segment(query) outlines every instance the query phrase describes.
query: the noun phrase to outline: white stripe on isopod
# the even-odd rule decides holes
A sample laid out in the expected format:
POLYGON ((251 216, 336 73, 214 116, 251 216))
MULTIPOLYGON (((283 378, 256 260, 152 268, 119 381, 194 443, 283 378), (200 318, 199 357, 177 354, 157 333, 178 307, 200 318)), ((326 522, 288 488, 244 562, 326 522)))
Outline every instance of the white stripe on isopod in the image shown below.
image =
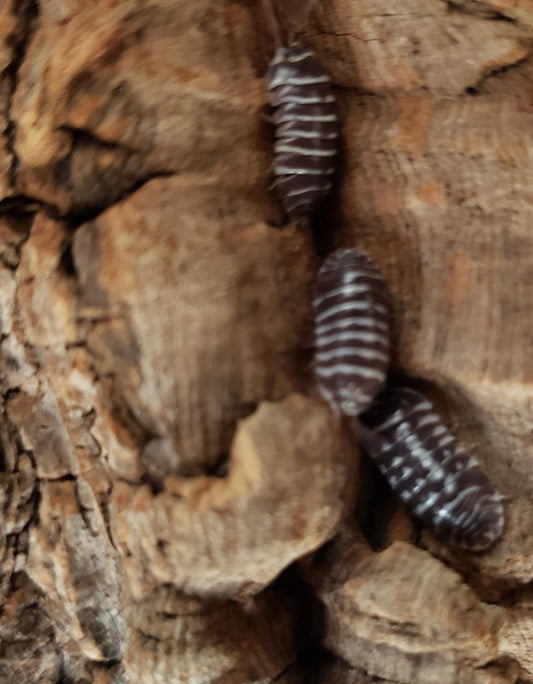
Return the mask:
POLYGON ((328 167, 324 169, 310 169, 305 167, 295 166, 290 166, 285 162, 282 163, 274 162, 273 169, 278 176, 297 175, 328 175, 333 174, 335 170, 334 167, 328 167))
POLYGON ((277 123, 279 124, 287 122, 312 122, 333 123, 337 122, 337 117, 335 113, 328 114, 304 113, 295 113, 286 107, 282 105, 280 106, 281 116, 277 123))
POLYGON ((334 330, 354 327, 373 328, 377 328, 387 335, 389 330, 389 325, 387 321, 376 318, 372 318, 368 316, 363 316, 359 317, 348 317, 336 320, 320 325, 315 328, 316 337, 319 337, 325 334, 332 334, 334 330))
POLYGON ((328 299, 340 296, 345 297, 349 297, 353 295, 357 295, 369 292, 369 286, 363 283, 361 284, 354 284, 344 285, 332 289, 320 296, 315 297, 313 304, 315 308, 319 307, 324 302, 328 299))
POLYGON ((313 130, 296 129, 292 128, 286 131, 282 130, 280 132, 281 125, 276 132, 276 136, 279 138, 292 139, 297 140, 300 138, 316 139, 331 140, 338 138, 338 132, 334 131, 329 133, 324 133, 318 130, 312 129, 313 130))
POLYGON ((335 97, 332 95, 322 95, 318 94, 303 96, 295 93, 291 94, 288 93, 283 95, 283 99, 284 103, 307 104, 326 104, 335 102, 335 97))
POLYGON ((308 185, 304 187, 287 192, 286 195, 287 197, 291 197, 306 193, 310 191, 325 191, 331 188, 331 182, 325 182, 321 185, 308 185))
POLYGON ((311 149, 289 144, 282 139, 275 142, 274 149, 276 153, 285 153, 308 156, 319 157, 332 157, 336 155, 336 149, 318 149, 320 148, 311 149))
POLYGON ((357 331, 351 330, 346 332, 339 332, 328 335, 324 334, 317 335, 316 341, 317 346, 324 347, 339 343, 347 342, 351 342, 373 344, 379 345, 388 348, 389 344, 388 338, 380 332, 372 331, 373 332, 363 331, 357 331))
POLYGON ((349 377, 351 374, 365 378, 381 381, 384 379, 384 372, 375 369, 352 364, 344 364, 341 362, 325 368, 318 366, 315 370, 316 374, 323 377, 328 378, 338 375, 344 375, 349 377))
MULTIPOLYGON (((318 314, 316 318, 316 323, 322 323, 326 320, 339 314, 354 311, 364 311, 369 309, 368 302, 364 301, 351 301, 347 302, 344 302, 334 306, 318 314)), ((386 315, 387 311, 386 307, 378 303, 374 302, 372 308, 377 312, 386 315)))
POLYGON ((331 360, 335 360, 340 357, 347 356, 355 357, 354 361, 360 358, 373 361, 374 360, 382 361, 383 363, 387 364, 389 358, 388 354, 379 351, 372 348, 368 349, 364 348, 341 347, 327 351, 320 351, 315 354, 315 362, 320 363, 328 362, 331 360))
POLYGON ((278 75, 269 84, 270 90, 273 90, 280 86, 289 85, 299 86, 304 85, 311 85, 331 82, 330 78, 327 74, 303 76, 290 75, 290 69, 286 69, 284 74, 281 68, 278 75))

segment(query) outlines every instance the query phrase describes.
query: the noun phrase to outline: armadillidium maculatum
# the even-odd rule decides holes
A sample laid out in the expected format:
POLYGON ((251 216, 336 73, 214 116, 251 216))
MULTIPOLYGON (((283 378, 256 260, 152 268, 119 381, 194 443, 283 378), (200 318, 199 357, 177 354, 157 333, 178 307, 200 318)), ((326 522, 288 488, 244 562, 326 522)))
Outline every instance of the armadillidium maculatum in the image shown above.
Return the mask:
POLYGON ((445 542, 473 551, 485 551, 501 536, 504 525, 504 513, 501 495, 497 493, 476 460, 456 446, 453 438, 434 410, 430 402, 417 392, 405 387, 388 390, 364 417, 364 422, 371 430, 363 440, 363 445, 387 479, 391 487, 412 511, 445 542))
POLYGON ((337 151, 337 119, 334 96, 330 79, 311 50, 298 42, 291 42, 287 45, 279 47, 270 63, 266 76, 270 103, 273 108, 273 121, 276 127, 275 157, 273 168, 276 177, 275 185, 286 211, 292 220, 299 221, 309 219, 331 187, 334 170, 334 161, 337 151))
POLYGON ((339 249, 328 257, 320 269, 316 281, 314 302, 315 338, 314 369, 318 387, 322 395, 336 412, 355 417, 366 409, 381 390, 385 382, 389 363, 390 349, 390 304, 386 285, 375 265, 363 254, 354 249, 339 249))

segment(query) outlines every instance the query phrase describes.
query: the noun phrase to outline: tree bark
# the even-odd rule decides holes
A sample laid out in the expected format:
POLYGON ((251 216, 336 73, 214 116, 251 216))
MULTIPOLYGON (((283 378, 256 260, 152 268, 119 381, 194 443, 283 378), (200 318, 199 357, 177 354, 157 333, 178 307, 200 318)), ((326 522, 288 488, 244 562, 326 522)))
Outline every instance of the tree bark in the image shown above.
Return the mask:
POLYGON ((277 199, 271 192, 272 130, 261 114, 267 98, 264 74, 274 46, 258 2, 241 0, 5 1, 0 7, 0 494, 1 681, 25 683, 359 683, 375 681, 451 684, 533 682, 533 355, 533 235, 529 226, 533 172, 533 2, 501 0, 318 0, 299 36, 318 56, 334 81, 341 127, 341 152, 335 188, 309 230, 287 224, 277 199), (390 286, 395 315, 393 375, 422 390, 433 401, 462 445, 477 457, 506 499, 507 526, 501 541, 483 556, 456 551, 439 542, 407 513, 357 447, 356 437, 319 398, 312 378, 312 287, 321 257, 334 247, 358 247, 374 259, 390 286))

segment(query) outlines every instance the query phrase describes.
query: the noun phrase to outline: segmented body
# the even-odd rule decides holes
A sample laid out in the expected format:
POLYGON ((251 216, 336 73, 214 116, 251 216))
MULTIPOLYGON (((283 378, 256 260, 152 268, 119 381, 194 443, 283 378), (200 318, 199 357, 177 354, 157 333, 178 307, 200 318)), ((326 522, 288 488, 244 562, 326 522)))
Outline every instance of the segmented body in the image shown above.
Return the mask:
POLYGON ((412 511, 444 541, 474 551, 482 551, 491 546, 502 534, 504 523, 504 513, 500 495, 496 491, 476 460, 455 446, 453 438, 428 401, 420 394, 410 389, 398 388, 387 393, 364 418, 364 422, 373 429, 372 435, 363 442, 391 486, 412 511))
POLYGON ((274 109, 273 120, 276 127, 275 158, 273 167, 276 178, 275 184, 286 211, 293 220, 309 219, 331 187, 334 170, 334 161, 337 151, 337 118, 333 93, 330 79, 311 50, 298 42, 292 42, 277 50, 269 66, 266 77, 268 86, 270 103, 274 109))
POLYGON ((315 374, 319 390, 335 411, 351 416, 356 416, 367 408, 385 384, 390 352, 390 306, 386 285, 378 270, 368 257, 353 249, 342 249, 336 251, 326 259, 317 276, 314 301, 315 329, 315 374))

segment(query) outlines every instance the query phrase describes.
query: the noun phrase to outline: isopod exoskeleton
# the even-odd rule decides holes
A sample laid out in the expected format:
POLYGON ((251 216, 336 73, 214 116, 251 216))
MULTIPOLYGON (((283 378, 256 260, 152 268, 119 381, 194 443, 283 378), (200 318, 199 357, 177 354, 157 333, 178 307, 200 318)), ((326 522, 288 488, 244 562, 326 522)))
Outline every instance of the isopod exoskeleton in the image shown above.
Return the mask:
POLYGON ((316 281, 314 303, 315 337, 314 369, 318 387, 322 395, 336 412, 355 417, 367 408, 384 385, 389 364, 390 348, 390 304, 386 285, 378 270, 368 257, 354 249, 339 249, 328 257, 320 269, 316 281))
POLYGON ((363 418, 363 423, 372 431, 363 438, 363 445, 386 478, 392 488, 412 511, 445 542, 473 551, 483 551, 492 545, 502 534, 504 523, 504 513, 501 495, 497 493, 476 460, 462 451, 427 399, 411 389, 397 388, 386 392, 363 418))
POLYGON ((337 151, 338 128, 335 101, 330 78, 310 49, 298 42, 294 41, 279 47, 270 63, 266 76, 270 103, 274 110, 272 118, 276 128, 275 157, 273 167, 276 187, 285 209, 291 219, 298 221, 309 219, 330 189, 335 168, 334 161, 337 151))

